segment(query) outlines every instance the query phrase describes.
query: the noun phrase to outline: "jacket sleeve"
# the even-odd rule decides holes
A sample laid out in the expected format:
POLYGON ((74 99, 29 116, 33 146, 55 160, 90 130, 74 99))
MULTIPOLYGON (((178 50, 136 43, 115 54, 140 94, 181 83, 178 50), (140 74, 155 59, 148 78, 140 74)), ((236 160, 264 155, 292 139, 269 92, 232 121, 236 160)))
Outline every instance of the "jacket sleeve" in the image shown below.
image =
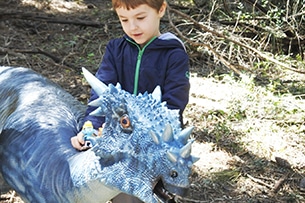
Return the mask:
MULTIPOLYGON (((116 85, 117 81, 117 73, 116 71, 114 59, 112 51, 113 42, 111 40, 106 47, 106 51, 103 57, 103 59, 95 75, 98 79, 107 85, 111 83, 116 85)), ((92 123, 95 129, 97 129, 102 126, 102 125, 105 121, 105 117, 100 117, 89 115, 92 111, 94 111, 97 107, 88 106, 85 115, 83 122, 84 121, 90 120, 92 123)), ((91 95, 89 99, 88 103, 98 98, 98 95, 93 91, 95 90, 91 90, 91 95)))
POLYGON ((180 117, 181 124, 183 125, 183 112, 189 100, 189 92, 190 88, 189 75, 189 58, 186 52, 182 49, 176 49, 169 57, 168 65, 165 78, 164 89, 163 93, 162 100, 167 102, 168 109, 179 109, 180 117))

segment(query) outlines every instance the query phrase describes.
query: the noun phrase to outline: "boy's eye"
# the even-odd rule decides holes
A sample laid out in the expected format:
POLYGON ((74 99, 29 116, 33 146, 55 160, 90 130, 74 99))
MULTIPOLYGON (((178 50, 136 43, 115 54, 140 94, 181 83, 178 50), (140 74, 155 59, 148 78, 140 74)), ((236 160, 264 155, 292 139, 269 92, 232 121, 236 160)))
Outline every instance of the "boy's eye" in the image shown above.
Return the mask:
POLYGON ((129 20, 125 19, 121 19, 121 22, 127 22, 129 20))
POLYGON ((137 17, 138 20, 142 20, 146 17, 137 17))

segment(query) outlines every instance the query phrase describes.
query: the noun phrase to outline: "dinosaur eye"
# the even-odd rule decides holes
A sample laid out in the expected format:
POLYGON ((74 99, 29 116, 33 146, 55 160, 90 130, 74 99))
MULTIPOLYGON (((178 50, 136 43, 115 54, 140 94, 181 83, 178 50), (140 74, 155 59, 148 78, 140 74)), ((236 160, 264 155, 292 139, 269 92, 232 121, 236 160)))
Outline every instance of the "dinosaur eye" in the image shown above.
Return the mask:
POLYGON ((178 176, 178 172, 174 170, 173 169, 170 173, 170 175, 172 178, 176 178, 178 176))
POLYGON ((120 121, 120 125, 123 126, 121 127, 125 129, 130 127, 131 125, 130 120, 128 116, 129 115, 123 114, 125 115, 121 116, 120 121))

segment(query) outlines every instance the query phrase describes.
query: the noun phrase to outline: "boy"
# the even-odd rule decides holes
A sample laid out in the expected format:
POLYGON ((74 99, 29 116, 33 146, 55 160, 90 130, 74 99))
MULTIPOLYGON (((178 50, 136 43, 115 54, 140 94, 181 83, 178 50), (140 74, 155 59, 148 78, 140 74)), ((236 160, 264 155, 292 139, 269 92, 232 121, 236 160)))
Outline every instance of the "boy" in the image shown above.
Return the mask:
MULTIPOLYGON (((115 85, 118 81, 124 90, 134 94, 147 92, 151 93, 158 84, 161 88, 162 94, 162 101, 166 101, 169 109, 180 109, 180 120, 183 125, 182 113, 188 102, 190 84, 188 76, 189 66, 188 67, 189 60, 183 44, 176 36, 170 33, 161 34, 159 29, 160 23, 160 19, 164 16, 166 8, 166 2, 162 0, 112 0, 112 5, 118 16, 125 35, 121 38, 111 40, 106 47, 106 51, 101 64, 95 76, 106 84, 111 83, 115 85)), ((90 120, 96 130, 105 122, 103 118, 88 115, 96 108, 88 106, 84 121, 90 120)), ((82 132, 76 136, 71 138, 72 145, 77 149, 82 150, 87 149, 83 147, 84 141, 82 132)), ((97 96, 93 90, 89 101, 96 100, 97 96)), ((134 200, 128 201, 125 196, 123 201, 115 200, 112 202, 138 202, 134 200)))

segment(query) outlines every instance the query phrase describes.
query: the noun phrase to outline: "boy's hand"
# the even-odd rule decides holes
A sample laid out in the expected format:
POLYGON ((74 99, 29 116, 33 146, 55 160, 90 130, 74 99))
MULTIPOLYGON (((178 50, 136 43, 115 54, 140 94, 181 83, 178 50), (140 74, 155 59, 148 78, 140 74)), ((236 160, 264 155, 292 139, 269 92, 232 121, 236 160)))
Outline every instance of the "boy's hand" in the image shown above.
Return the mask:
POLYGON ((71 138, 71 142, 72 146, 80 151, 83 151, 88 149, 91 147, 84 146, 85 143, 83 138, 84 136, 85 135, 81 132, 79 132, 76 136, 72 137, 71 138))

